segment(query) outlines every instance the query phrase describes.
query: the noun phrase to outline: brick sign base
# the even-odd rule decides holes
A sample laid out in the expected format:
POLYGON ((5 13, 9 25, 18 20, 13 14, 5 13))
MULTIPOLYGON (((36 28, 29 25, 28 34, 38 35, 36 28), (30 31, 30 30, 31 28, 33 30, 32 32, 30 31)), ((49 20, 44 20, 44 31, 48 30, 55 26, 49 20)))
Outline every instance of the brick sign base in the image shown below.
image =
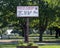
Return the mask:
POLYGON ((38 48, 38 46, 17 46, 17 48, 38 48))

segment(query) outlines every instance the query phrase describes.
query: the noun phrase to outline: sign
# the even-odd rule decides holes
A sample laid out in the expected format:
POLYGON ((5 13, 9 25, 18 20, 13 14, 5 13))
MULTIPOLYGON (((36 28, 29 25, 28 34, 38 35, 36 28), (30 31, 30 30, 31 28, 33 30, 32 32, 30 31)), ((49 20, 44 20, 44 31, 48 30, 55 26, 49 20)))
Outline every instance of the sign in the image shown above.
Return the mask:
POLYGON ((39 13, 38 8, 40 7, 36 6, 17 6, 17 17, 38 17, 39 15, 39 13))

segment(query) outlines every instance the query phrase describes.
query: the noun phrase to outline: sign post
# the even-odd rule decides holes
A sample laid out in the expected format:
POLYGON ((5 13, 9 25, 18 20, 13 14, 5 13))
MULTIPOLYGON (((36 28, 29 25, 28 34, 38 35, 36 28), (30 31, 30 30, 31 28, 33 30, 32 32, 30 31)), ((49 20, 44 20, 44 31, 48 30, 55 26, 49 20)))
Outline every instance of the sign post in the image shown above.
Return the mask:
POLYGON ((26 27, 25 38, 25 42, 27 42, 28 44, 29 40, 28 38, 29 32, 29 18, 26 18, 26 27))
POLYGON ((25 17, 27 19, 26 22, 26 31, 24 37, 25 35, 25 42, 26 42, 30 41, 28 39, 29 27, 29 17, 38 17, 39 15, 38 6, 17 6, 17 17, 25 17))

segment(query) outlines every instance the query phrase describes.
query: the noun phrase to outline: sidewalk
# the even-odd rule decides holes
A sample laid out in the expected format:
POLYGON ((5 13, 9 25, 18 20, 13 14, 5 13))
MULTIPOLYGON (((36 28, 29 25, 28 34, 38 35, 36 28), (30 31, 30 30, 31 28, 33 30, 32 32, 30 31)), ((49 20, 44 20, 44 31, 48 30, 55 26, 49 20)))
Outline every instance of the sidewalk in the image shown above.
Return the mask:
POLYGON ((41 45, 60 45, 60 41, 45 41, 41 42, 35 42, 36 44, 41 45))

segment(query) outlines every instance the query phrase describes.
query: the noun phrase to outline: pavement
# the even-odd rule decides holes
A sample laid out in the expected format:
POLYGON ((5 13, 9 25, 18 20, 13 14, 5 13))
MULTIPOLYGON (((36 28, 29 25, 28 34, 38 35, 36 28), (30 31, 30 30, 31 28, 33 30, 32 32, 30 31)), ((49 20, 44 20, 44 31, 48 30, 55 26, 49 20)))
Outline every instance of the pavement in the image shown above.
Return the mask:
POLYGON ((60 45, 60 43, 37 43, 35 44, 42 45, 60 45))
POLYGON ((44 41, 40 42, 35 42, 36 44, 41 45, 60 45, 60 41, 44 41))
POLYGON ((18 42, 18 40, 0 40, 0 44, 17 44, 18 42))

